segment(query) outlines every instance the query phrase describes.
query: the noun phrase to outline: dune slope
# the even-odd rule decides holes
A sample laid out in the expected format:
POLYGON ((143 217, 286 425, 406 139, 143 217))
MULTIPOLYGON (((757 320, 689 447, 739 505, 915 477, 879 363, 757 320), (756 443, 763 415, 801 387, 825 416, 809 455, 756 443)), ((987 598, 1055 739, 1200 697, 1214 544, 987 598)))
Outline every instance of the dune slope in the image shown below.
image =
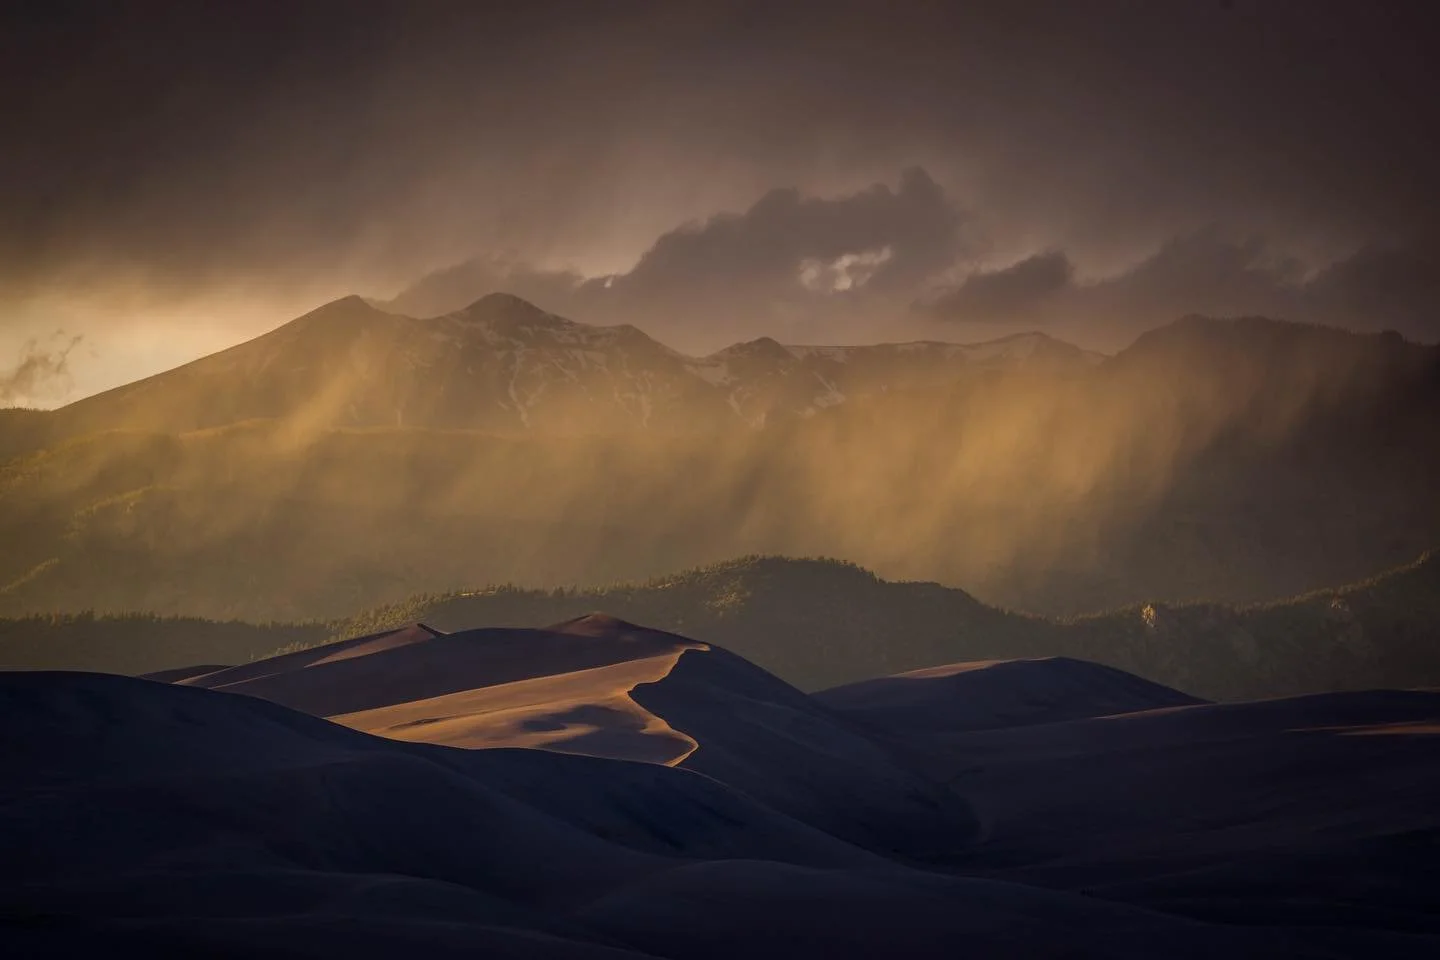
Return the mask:
POLYGON ((983 825, 967 869, 988 876, 1088 893, 1203 919, 1440 933, 1440 692, 1369 691, 1236 704, 1197 705, 1092 719, 954 734, 912 733, 913 756, 928 756, 929 770, 971 800, 983 825))
MULTIPOLYGON (((0 943, 14 956, 85 956, 131 950, 158 956, 666 958, 944 956, 1010 957, 1249 957, 1428 956, 1437 942, 1425 934, 1350 927, 1317 932, 1283 924, 1206 922, 1135 905, 990 879, 946 876, 892 864, 797 823, 707 776, 665 766, 529 750, 466 750, 374 737, 255 698, 184 686, 94 674, 0 673, 0 723, 26 735, 1 739, 0 831, 6 868, 0 880, 0 943)), ((1353 737, 1358 744, 1399 738, 1353 737)))
POLYGON ((835 711, 877 727, 898 732, 958 732, 1046 723, 1202 703, 1201 700, 1111 667, 1065 657, 1024 660, 965 662, 908 672, 822 691, 812 696, 835 711))
POLYGON ((181 682, 271 700, 364 731, 395 739, 470 748, 522 747, 676 765, 708 775, 796 820, 861 847, 914 860, 932 861, 958 855, 974 837, 975 825, 964 800, 909 768, 897 755, 854 724, 752 664, 721 649, 602 615, 587 615, 543 630, 487 629, 444 634, 418 625, 289 654, 181 682))

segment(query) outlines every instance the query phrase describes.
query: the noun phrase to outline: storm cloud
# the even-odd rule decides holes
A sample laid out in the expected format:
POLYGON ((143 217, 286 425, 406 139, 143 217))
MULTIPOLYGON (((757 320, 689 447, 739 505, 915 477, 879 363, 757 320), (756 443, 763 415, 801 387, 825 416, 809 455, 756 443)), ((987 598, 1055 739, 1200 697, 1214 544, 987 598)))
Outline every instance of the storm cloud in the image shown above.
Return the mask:
POLYGON ((1050 251, 1029 257, 1008 266, 971 273, 958 287, 940 294, 929 306, 937 315, 977 322, 995 322, 1028 321, 1040 315, 1045 302, 1057 294, 1071 290, 1074 267, 1068 257, 1061 251, 1050 251))
POLYGON ((964 215, 924 169, 903 170, 895 187, 879 182, 855 193, 827 198, 803 195, 797 188, 773 188, 743 212, 719 214, 664 232, 628 271, 583 280, 575 273, 538 270, 523 264, 478 258, 432 273, 387 303, 391 310, 425 316, 456 310, 491 292, 502 290, 523 296, 550 310, 595 322, 634 322, 682 346, 716 347, 744 337, 770 334, 799 336, 832 334, 857 314, 902 313, 905 301, 964 255, 964 215))
MULTIPOLYGON (((146 325, 148 342, 220 347, 350 291, 385 300, 447 266, 482 264, 495 282, 605 317, 628 310, 669 338, 702 345, 764 332, 874 341, 923 332, 926 312, 908 308, 955 292, 952 313, 1063 321, 1025 298, 1058 280, 1061 253, 1074 275, 1040 301, 1060 305, 1109 278, 1121 278, 1159 322, 1206 298, 1220 306, 1309 288, 1309 299, 1408 317, 1409 330, 1436 329, 1420 308, 1440 212, 1433 162, 1440 110, 1432 10, 1426 2, 1289 4, 1250 0, 922 3, 661 2, 488 4, 258 0, 229 6, 156 0, 122 6, 57 0, 5 6, 0 34, 0 347, 12 351, 63 322, 106 348, 74 369, 78 389, 94 388, 106 363, 133 374, 159 352, 129 355, 120 327, 146 325), (1232 253, 1244 259, 1246 237, 1264 237, 1256 262, 1210 264, 1225 292, 1164 272, 1232 253), (1212 223, 1239 251, 1178 249, 1212 223), (1164 303, 1160 290, 1188 290, 1182 302, 1164 303), (1299 263, 1299 281, 1275 262, 1299 263)), ((1113 335, 1075 320, 1072 339, 1113 335)))
POLYGON ((1419 340, 1434 340, 1440 330, 1440 258, 1421 247, 1366 247, 1315 270, 1259 237, 1233 238, 1214 228, 1174 237, 1134 265, 1111 276, 1077 280, 1064 253, 1051 252, 996 270, 974 272, 958 285, 931 296, 921 307, 931 316, 956 324, 1011 324, 1050 328, 1060 336, 1074 335, 1120 347, 1146 329, 1191 313, 1218 316, 1258 315, 1371 330, 1392 329, 1419 340))

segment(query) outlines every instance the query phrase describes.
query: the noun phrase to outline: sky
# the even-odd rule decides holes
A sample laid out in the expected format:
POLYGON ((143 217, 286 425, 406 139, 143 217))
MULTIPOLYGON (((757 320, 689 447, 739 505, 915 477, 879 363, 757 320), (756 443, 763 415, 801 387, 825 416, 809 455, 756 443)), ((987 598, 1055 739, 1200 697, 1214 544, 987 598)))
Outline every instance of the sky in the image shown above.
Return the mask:
POLYGON ((0 401, 52 406, 168 367, 256 335, 333 298, 356 292, 410 313, 443 312, 503 288, 583 322, 632 322, 675 347, 699 353, 764 334, 788 341, 983 340, 1031 328, 1101 351, 1120 349, 1140 332, 1188 313, 1269 315, 1440 340, 1440 189, 1436 180, 1440 77, 1430 3, 1269 0, 904 3, 796 2, 417 3, 8 0, 0 9, 0 401))

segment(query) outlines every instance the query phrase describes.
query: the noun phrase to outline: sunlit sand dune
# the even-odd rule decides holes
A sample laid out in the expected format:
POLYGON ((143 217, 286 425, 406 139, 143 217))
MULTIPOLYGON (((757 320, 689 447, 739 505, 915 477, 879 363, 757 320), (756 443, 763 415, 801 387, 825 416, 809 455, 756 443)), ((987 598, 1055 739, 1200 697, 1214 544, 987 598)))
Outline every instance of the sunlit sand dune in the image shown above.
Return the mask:
MULTIPOLYGON (((377 737, 248 696, 115 676, 59 673, 0 673, 0 723, 24 735, 0 739, 0 824, 6 870, 0 881, 0 942, 11 956, 79 957, 130 951, 156 956, 620 958, 952 958, 1310 958, 1433 957, 1440 942, 1432 852, 1440 794, 1432 735, 1348 736, 1348 731, 1435 724, 1436 694, 1379 693, 1228 706, 1165 707, 1121 716, 912 737, 913 755, 951 788, 900 801, 928 781, 803 695, 723 650, 692 646, 551 677, 552 691, 621 687, 640 671, 669 663, 666 675, 632 688, 637 707, 688 731, 698 746, 677 766, 522 749, 463 749, 377 737), (959 844, 927 806, 947 805, 957 822, 970 822, 972 797, 981 823, 959 844), (943 855, 921 870, 903 845, 907 828, 943 855)), ((574 629, 592 643, 629 632, 637 648, 662 641, 628 625, 596 620, 574 629)), ((448 639, 438 637, 329 662, 333 669, 448 639)), ((535 632, 553 656, 570 634, 535 632)), ((495 685, 514 689, 547 680, 536 676, 495 685)), ((324 666, 296 666, 292 673, 324 677, 324 666)))
POLYGON ((288 654, 183 681, 191 685, 258 696, 330 718, 349 727, 393 738, 466 747, 539 747, 583 754, 666 763, 678 762, 694 750, 696 742, 635 702, 628 694, 638 684, 661 681, 686 651, 707 649, 703 644, 603 617, 587 617, 545 630, 477 630, 445 635, 422 624, 288 654))
POLYGON ((335 722, 381 736, 470 748, 528 747, 672 764, 681 761, 695 749, 697 743, 636 703, 628 694, 638 684, 663 680, 683 651, 549 676, 504 683, 442 696, 330 717, 335 722))
POLYGON ((856 725, 749 662, 715 647, 597 613, 542 629, 482 629, 443 634, 421 625, 284 655, 183 681, 189 685, 260 697, 370 733, 401 740, 467 748, 521 747, 687 767, 733 786, 790 817, 854 844, 875 846, 916 861, 931 861, 963 849, 975 832, 966 802, 912 770, 897 754, 856 725))

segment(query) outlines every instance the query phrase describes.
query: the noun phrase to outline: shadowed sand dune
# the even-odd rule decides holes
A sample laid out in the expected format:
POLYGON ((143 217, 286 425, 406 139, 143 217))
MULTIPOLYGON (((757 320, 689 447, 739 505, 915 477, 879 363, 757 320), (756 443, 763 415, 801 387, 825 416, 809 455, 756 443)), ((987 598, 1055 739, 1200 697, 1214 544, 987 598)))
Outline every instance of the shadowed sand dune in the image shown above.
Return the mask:
POLYGON ((1212 958, 1433 958, 1440 947, 1440 692, 1378 691, 1215 706, 1091 663, 1062 659, 952 665, 808 696, 728 651, 596 614, 543 630, 474 630, 445 635, 420 625, 162 683, 100 674, 0 673, 0 768, 0 944, 10 956, 87 956, 119 950, 158 956, 669 958, 1212 958))
POLYGON ((980 820, 980 837, 967 854, 967 872, 1029 884, 1079 891, 1193 917, 1227 922, 1389 928, 1434 936, 1440 929, 1440 691, 1364 691, 1213 705, 1104 666, 1063 658, 957 664, 840 687, 814 698, 879 732, 914 764, 970 800, 980 820))
MULTIPOLYGON (((10 956, 84 956, 143 951, 149 956, 692 958, 1033 957, 1044 958, 1432 956, 1438 940, 1422 931, 1339 924, 1323 929, 1253 917, 1230 924, 1177 915, 1126 892, 1112 899, 963 874, 987 868, 960 857, 946 873, 915 870, 806 826, 715 779, 672 767, 530 750, 465 750, 375 737, 260 700, 191 687, 95 674, 15 673, 0 675, 0 723, 26 735, 0 739, 0 808, 6 869, 0 880, 0 943, 10 956)), ((1363 746, 1399 737, 1328 737, 1363 746)))
POLYGON ((779 811, 842 839, 913 860, 937 860, 962 850, 975 834, 964 800, 916 772, 856 726, 751 663, 715 647, 597 614, 542 629, 485 629, 443 634, 420 625, 285 655, 183 681, 189 685, 260 697, 361 730, 395 739, 470 748, 526 747, 601 757, 681 765, 729 784, 779 811))
POLYGON ((1034 659, 974 661, 929 668, 833 688, 813 695, 818 701, 847 716, 884 729, 906 732, 961 732, 1095 717, 1164 707, 1194 705, 1204 701, 1114 668, 1066 657, 1034 659))
POLYGON ((1383 928, 1440 937, 1440 735, 1440 692, 1370 691, 1235 704, 1197 705, 1049 724, 948 734, 917 731, 903 736, 910 757, 970 799, 981 822, 981 836, 970 852, 969 870, 981 875, 1091 894, 1208 920, 1338 928, 1383 928))
POLYGON ((180 683, 194 680, 211 673, 231 669, 230 665, 212 664, 198 664, 153 672, 138 675, 140 679, 144 679, 168 683, 180 683))

